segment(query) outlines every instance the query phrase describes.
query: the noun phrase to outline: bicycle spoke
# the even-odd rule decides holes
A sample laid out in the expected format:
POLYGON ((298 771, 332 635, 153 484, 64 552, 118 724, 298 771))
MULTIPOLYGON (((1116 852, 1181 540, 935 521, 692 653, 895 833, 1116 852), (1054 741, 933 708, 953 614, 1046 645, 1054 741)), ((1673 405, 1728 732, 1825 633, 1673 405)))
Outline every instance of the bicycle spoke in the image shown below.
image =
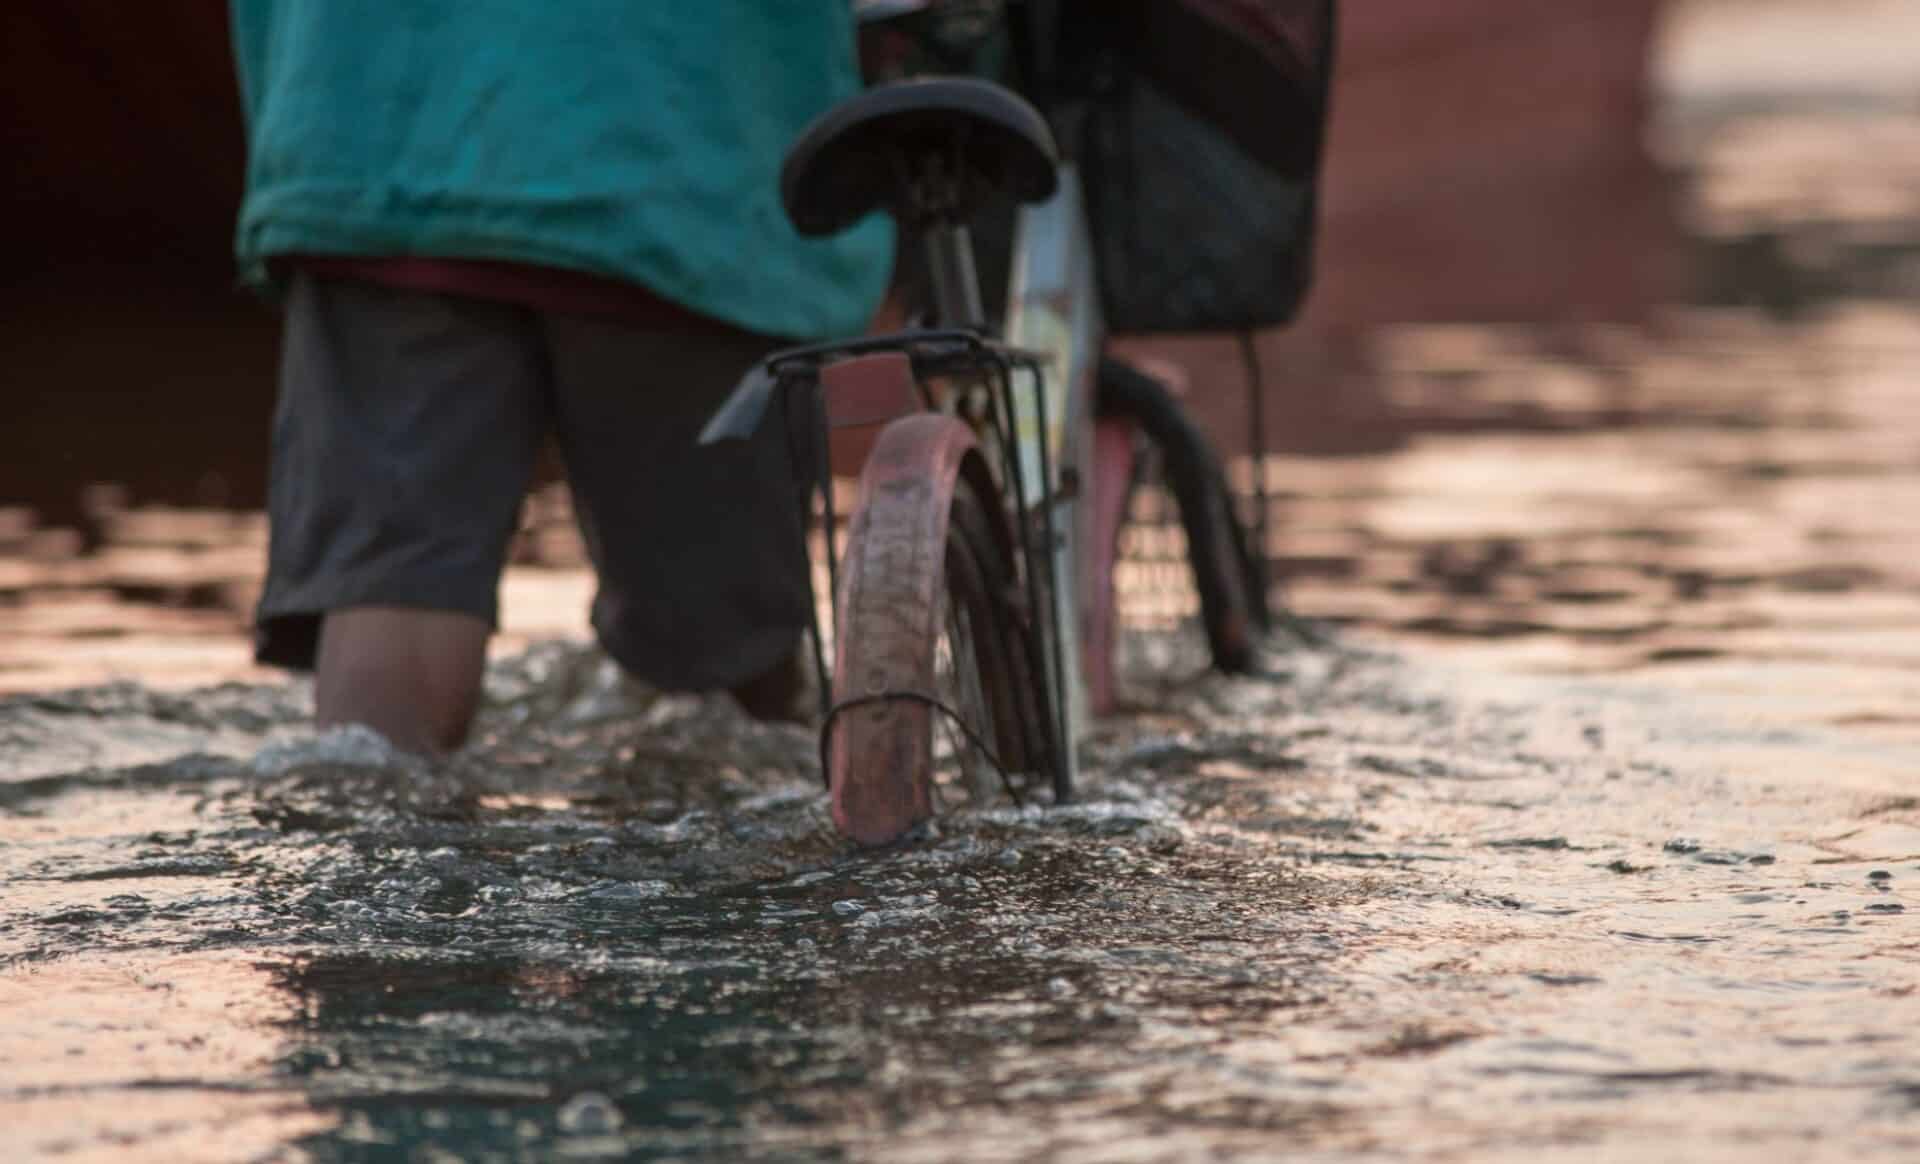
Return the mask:
MULTIPOLYGON (((941 620, 942 630, 935 649, 937 696, 964 720, 968 727, 984 736, 991 735, 992 725, 978 669, 973 623, 965 610, 949 606, 941 620)), ((990 762, 950 716, 936 716, 939 746, 935 752, 936 791, 944 795, 946 786, 958 784, 969 799, 984 803, 996 788, 996 775, 990 762)))

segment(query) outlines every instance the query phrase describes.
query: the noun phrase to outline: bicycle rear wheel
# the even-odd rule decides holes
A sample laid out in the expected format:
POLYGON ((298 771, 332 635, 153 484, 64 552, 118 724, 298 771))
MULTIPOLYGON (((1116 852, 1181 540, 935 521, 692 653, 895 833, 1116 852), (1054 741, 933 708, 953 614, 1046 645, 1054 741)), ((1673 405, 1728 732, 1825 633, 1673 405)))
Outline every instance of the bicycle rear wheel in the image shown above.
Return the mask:
POLYGON ((1244 674, 1257 669, 1257 636, 1271 625, 1264 563, 1254 556, 1234 511, 1223 468, 1209 443, 1162 382, 1121 360, 1108 357, 1099 366, 1097 406, 1102 415, 1124 417, 1138 425, 1159 452, 1167 484, 1175 499, 1184 533, 1213 665, 1222 672, 1244 674))
MULTIPOLYGON (((949 496, 931 486, 941 475, 930 457, 924 474, 866 474, 848 537, 836 610, 836 667, 824 749, 835 823, 844 833, 867 845, 894 841, 942 807, 990 799, 998 788, 1021 800, 1054 767, 1045 671, 1031 624, 1018 607, 1019 589, 1007 546, 967 473, 957 473, 949 496)), ((895 423, 906 425, 959 425, 950 419, 926 416, 895 423)))

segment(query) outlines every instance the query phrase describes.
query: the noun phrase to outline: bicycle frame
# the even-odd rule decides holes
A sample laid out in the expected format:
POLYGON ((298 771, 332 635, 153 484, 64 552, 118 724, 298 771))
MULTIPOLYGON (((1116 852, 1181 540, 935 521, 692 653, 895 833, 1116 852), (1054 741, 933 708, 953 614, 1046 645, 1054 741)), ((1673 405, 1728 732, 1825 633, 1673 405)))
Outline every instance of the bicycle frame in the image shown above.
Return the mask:
MULTIPOLYGON (((788 350, 771 357, 744 380, 702 432, 702 442, 751 436, 777 398, 795 459, 818 473, 795 513, 804 552, 810 550, 817 496, 826 522, 826 573, 834 595, 833 671, 829 669, 818 593, 812 594, 815 660, 822 686, 821 754, 837 827, 864 843, 885 844, 934 814, 932 790, 955 777, 933 772, 930 739, 939 723, 967 738, 951 750, 967 780, 967 754, 990 761, 1018 804, 1036 775, 1052 776, 1056 802, 1070 799, 1076 779, 1074 747, 1090 714, 1114 706, 1112 565, 1144 441, 1166 456, 1194 557, 1204 625, 1216 666, 1247 670, 1264 607, 1219 464, 1166 385, 1104 357, 1105 325, 1080 177, 1040 112, 1003 87, 914 65, 914 55, 892 41, 876 43, 876 69, 903 75, 820 115, 790 150, 781 173, 782 199, 802 234, 833 234, 876 210, 891 212, 924 251, 926 286, 918 326, 891 334, 788 350), (997 189, 1018 203, 1001 328, 987 318, 970 235, 997 189), (859 476, 859 495, 842 560, 835 474, 859 476), (966 669, 957 695, 936 671, 944 658, 958 669, 962 642, 966 669), (968 626, 993 628, 977 640, 968 626)), ((919 11, 927 4, 876 0, 873 12, 919 11)), ((966 50, 958 32, 944 44, 950 57, 966 50)))
MULTIPOLYGON (((749 435, 776 398, 797 459, 803 441, 816 447, 817 491, 826 519, 826 574, 838 608, 846 569, 836 544, 835 473, 860 472, 864 498, 874 471, 872 439, 848 430, 886 426, 914 412, 942 411, 970 428, 992 490, 1006 507, 1000 517, 1035 641, 1047 741, 1037 741, 1041 769, 1050 769, 1057 798, 1069 795, 1077 774, 1074 750, 1089 711, 1081 644, 1084 597, 1096 581, 1089 566, 1081 480, 1092 461, 1094 385, 1104 334, 1080 184, 1071 163, 1061 163, 1050 199, 1020 208, 1015 222, 1001 335, 987 321, 968 224, 952 217, 919 224, 927 282, 926 315, 918 329, 779 352, 750 374, 703 432, 702 441, 749 435)), ((845 696, 828 666, 823 629, 816 620, 812 641, 823 694, 822 773, 841 712, 880 699, 927 700, 910 682, 845 696)), ((883 458, 909 465, 923 456, 936 479, 940 454, 928 449, 883 458)), ((875 16, 924 7, 920 4, 873 4, 875 16)), ((810 495, 798 514, 804 535, 814 514, 810 495)), ((819 595, 808 604, 818 620, 819 595)))
POLYGON ((1093 585, 1086 508, 1079 503, 1085 474, 1092 461, 1093 381, 1104 337, 1089 234, 1077 172, 1072 163, 1061 164, 1059 190, 1048 203, 1022 208, 1016 223, 1005 332, 1013 346, 1045 355, 1061 390, 1047 393, 1031 380, 1017 384, 1015 437, 1019 471, 1025 481, 1046 481, 1042 502, 1055 505, 1057 542, 1053 548, 1051 634, 1058 644, 1048 658, 1060 672, 1051 677, 1059 699, 1064 763, 1070 779, 1078 778, 1073 746, 1087 717, 1087 694, 1081 664, 1081 618, 1093 585), (1047 398, 1044 430, 1037 423, 1041 395, 1047 398))

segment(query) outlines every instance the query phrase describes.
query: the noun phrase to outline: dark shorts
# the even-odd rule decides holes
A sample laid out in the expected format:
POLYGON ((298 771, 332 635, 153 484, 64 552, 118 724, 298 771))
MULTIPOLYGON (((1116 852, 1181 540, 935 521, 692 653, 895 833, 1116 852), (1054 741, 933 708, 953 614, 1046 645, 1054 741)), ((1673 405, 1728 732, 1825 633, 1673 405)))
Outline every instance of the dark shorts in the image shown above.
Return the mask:
POLYGON ((742 373, 774 344, 743 333, 668 334, 610 321, 302 274, 290 286, 272 447, 269 570, 257 618, 256 656, 266 663, 307 670, 313 665, 322 615, 355 606, 397 606, 466 613, 496 624, 498 583, 538 452, 549 433, 558 439, 578 519, 600 580, 591 621, 606 651, 634 675, 669 690, 723 688, 760 673, 796 647, 806 616, 806 569, 784 426, 770 422, 752 442, 700 448, 696 434, 742 373))

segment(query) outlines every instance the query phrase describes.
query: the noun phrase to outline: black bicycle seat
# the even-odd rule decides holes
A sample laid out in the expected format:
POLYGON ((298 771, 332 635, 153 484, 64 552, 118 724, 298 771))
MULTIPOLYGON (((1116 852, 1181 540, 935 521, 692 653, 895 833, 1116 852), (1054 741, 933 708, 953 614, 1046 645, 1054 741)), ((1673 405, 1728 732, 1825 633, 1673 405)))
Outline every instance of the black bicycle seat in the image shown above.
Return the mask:
POLYGON ((802 235, 823 236, 844 230, 873 211, 884 208, 912 216, 911 177, 937 164, 952 179, 954 202, 941 212, 963 222, 987 191, 1002 190, 1022 202, 1044 201, 1057 187, 1058 152, 1046 120, 1029 102, 1002 86, 971 78, 924 78, 894 82, 874 88, 838 104, 816 119, 788 152, 781 171, 781 193, 787 214, 802 235))

